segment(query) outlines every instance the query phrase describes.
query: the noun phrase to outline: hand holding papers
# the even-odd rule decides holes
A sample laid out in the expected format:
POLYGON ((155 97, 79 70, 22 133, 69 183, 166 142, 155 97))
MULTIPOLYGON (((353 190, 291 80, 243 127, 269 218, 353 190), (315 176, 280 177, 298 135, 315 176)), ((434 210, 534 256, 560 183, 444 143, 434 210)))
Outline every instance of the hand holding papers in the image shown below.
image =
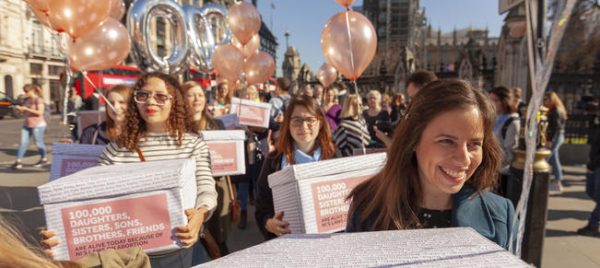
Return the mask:
POLYGON ((107 248, 125 248, 140 246, 148 253, 168 251, 187 245, 188 241, 183 241, 179 244, 171 238, 175 226, 185 226, 189 223, 183 209, 195 207, 196 193, 195 164, 194 159, 181 159, 108 166, 92 167, 38 187, 41 202, 44 206, 46 220, 49 230, 55 231, 57 239, 62 242, 53 249, 57 260, 76 260, 90 253, 100 251, 107 248))
POLYGON ((293 165, 273 174, 268 177, 269 185, 272 189, 275 212, 285 211, 285 215, 282 219, 289 222, 291 233, 330 233, 345 230, 349 203, 345 199, 352 189, 359 184, 375 175, 385 163, 386 153, 380 153, 361 156, 350 157, 328 160, 305 164, 293 165))

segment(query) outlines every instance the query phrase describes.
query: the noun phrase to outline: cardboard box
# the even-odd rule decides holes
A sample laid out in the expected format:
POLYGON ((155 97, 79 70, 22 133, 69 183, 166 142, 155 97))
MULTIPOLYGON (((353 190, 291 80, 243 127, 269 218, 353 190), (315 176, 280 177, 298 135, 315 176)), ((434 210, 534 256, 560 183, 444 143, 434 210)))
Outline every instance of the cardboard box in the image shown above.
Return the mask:
POLYGON ((215 119, 221 122, 222 122, 223 126, 226 130, 232 130, 236 129, 239 125, 239 119, 237 115, 238 114, 225 114, 227 115, 223 115, 215 117, 215 119))
POLYGON ((75 144, 52 143, 52 162, 50 172, 50 181, 69 175, 84 169, 98 165, 98 159, 105 147, 105 145, 75 144))
POLYGON ((387 152, 387 148, 357 148, 353 149, 353 155, 355 156, 368 154, 383 153, 387 152))
POLYGON ((354 187, 376 174, 385 165, 386 153, 380 153, 361 156, 348 157, 303 164, 289 166, 273 174, 268 177, 269 186, 272 190, 275 212, 285 211, 284 220, 289 221, 291 233, 332 233, 345 229, 349 204, 345 199, 354 187))
POLYGON ((234 253, 195 267, 277 267, 281 266, 290 267, 449 267, 530 267, 529 265, 491 241, 485 238, 472 229, 464 228, 448 228, 349 233, 323 234, 294 234, 286 235, 234 253))
POLYGON ((221 176, 245 174, 245 149, 244 142, 246 138, 244 130, 225 130, 223 131, 202 131, 201 133, 209 148, 211 161, 211 166, 214 177, 221 176))
POLYGON ((88 110, 77 111, 77 119, 78 127, 77 131, 78 133, 78 137, 80 137, 82 133, 83 129, 84 129, 91 125, 95 124, 99 124, 105 121, 105 111, 95 110, 88 111, 88 110))
POLYGON ((231 105, 230 114, 236 114, 239 118, 239 123, 243 125, 259 127, 268 128, 269 124, 271 104, 270 103, 256 102, 254 101, 236 98, 232 98, 231 105))
POLYGON ((176 249, 180 246, 171 238, 174 227, 187 224, 187 219, 183 210, 195 207, 196 194, 195 159, 179 159, 105 166, 92 167, 48 183, 38 187, 40 200, 43 206, 48 229, 55 231, 61 243, 53 249, 57 260, 76 260, 90 253, 109 248, 127 248, 140 245, 148 254, 176 249))

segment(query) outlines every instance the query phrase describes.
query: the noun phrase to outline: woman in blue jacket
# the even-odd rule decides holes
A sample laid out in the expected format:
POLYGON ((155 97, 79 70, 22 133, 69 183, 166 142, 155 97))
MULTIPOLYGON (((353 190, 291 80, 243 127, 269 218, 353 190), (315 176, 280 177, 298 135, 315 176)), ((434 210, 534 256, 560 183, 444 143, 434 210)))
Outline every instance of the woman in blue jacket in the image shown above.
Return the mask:
POLYGON ((388 159, 382 171, 369 180, 356 187, 349 196, 352 200, 349 213, 347 232, 424 228, 463 227, 471 227, 482 235, 503 247, 508 248, 514 214, 514 208, 509 200, 486 191, 493 187, 497 180, 502 153, 493 133, 494 111, 484 94, 472 88, 468 83, 458 80, 441 80, 430 83, 417 94, 410 106, 405 117, 395 131, 392 144, 388 150, 388 159))

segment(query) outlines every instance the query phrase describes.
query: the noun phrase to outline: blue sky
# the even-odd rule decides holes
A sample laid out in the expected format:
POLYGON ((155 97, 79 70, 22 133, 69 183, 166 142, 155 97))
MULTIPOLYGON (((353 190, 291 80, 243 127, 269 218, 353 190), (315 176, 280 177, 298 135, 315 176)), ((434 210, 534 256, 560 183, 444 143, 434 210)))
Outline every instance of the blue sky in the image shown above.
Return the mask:
MULTIPOLYGON (((320 37, 322 28, 330 17, 345 9, 334 0, 258 0, 258 9, 262 16, 263 21, 270 27, 272 18, 272 30, 278 39, 279 45, 277 56, 277 74, 281 75, 281 65, 286 47, 286 43, 284 35, 286 31, 290 33, 289 44, 297 48, 300 54, 302 61, 308 63, 314 73, 324 61, 320 46, 320 37), (275 4, 275 10, 271 11, 271 3, 275 4)), ((428 19, 434 30, 440 28, 444 31, 452 31, 455 27, 459 29, 471 26, 479 28, 489 27, 490 36, 498 36, 502 24, 503 16, 498 15, 498 0, 421 0, 420 6, 425 8, 428 19)), ((362 0, 357 0, 353 5, 362 5, 362 0)))

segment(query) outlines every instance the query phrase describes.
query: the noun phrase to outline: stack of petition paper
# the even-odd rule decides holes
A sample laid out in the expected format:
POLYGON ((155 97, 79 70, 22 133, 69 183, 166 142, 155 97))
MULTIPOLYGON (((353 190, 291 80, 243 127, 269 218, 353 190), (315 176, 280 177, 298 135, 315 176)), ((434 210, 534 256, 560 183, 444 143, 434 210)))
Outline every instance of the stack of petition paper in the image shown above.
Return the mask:
POLYGON ((76 260, 90 253, 110 248, 118 249, 139 246, 149 253, 176 249, 180 246, 171 238, 173 229, 178 226, 187 224, 187 218, 183 210, 195 207, 196 194, 195 159, 171 160, 92 167, 48 183, 38 187, 40 200, 43 205, 48 229, 55 231, 61 243, 53 249, 57 260, 76 260))
POLYGON ((284 211, 284 220, 289 221, 291 233, 330 233, 345 230, 349 203, 345 200, 351 190, 359 184, 375 175, 385 165, 386 153, 379 153, 367 155, 341 158, 310 163, 289 166, 269 176, 268 181, 273 194, 275 212, 284 211))
POLYGON ((442 228, 438 229, 428 229, 356 233, 322 234, 293 234, 280 237, 244 250, 239 251, 197 267, 358 267, 512 267, 531 267, 518 258, 470 228, 442 228))

